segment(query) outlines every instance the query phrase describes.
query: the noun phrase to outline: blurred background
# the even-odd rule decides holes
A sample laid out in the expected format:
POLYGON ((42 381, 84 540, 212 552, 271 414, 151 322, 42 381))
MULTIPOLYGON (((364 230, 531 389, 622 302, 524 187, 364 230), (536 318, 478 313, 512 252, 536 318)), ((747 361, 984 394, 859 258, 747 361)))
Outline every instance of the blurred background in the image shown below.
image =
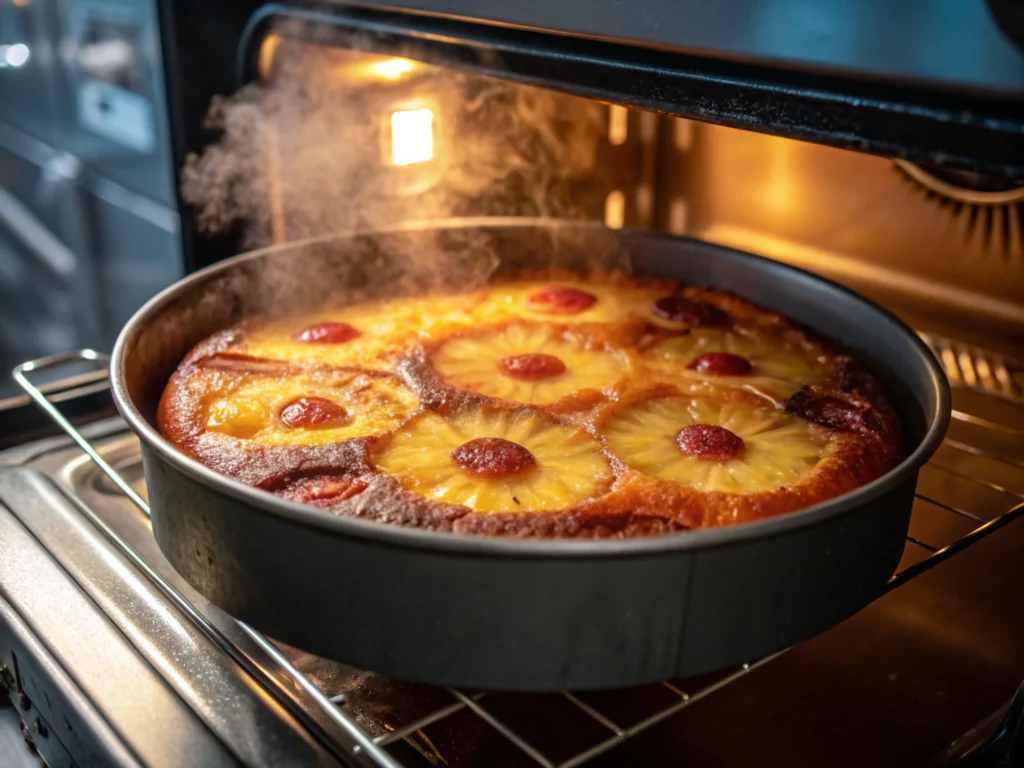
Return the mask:
MULTIPOLYGON (((125 0, 0 0, 0 370, 7 372, 18 362, 44 354, 87 346, 108 350, 125 320, 146 299, 181 275, 183 267, 168 136, 155 3, 125 0)), ((0 402, 15 391, 7 373, 0 375, 0 402)))

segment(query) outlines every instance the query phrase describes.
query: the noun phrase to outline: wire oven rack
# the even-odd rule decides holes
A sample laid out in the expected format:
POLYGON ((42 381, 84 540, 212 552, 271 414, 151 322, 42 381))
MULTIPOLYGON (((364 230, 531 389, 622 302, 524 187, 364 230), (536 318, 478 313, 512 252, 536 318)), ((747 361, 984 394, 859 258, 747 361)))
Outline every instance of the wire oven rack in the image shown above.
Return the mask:
MULTIPOLYGON (((553 750, 520 716, 509 718, 504 694, 433 688, 411 712, 390 712, 388 718, 367 717, 363 697, 323 690, 270 640, 239 621, 239 626, 266 657, 258 661, 224 634, 99 518, 90 514, 93 523, 191 620, 211 639, 290 710, 296 709, 287 689, 298 690, 319 710, 318 731, 339 757, 353 764, 394 768, 445 763, 430 731, 469 717, 498 734, 517 758, 510 763, 563 768, 582 766, 777 658, 785 650, 726 672, 692 681, 669 681, 643 689, 639 716, 622 716, 609 703, 609 695, 564 692, 556 697, 567 710, 565 716, 586 722, 587 741, 553 750)), ((1017 419, 1024 411, 1024 382, 1018 362, 935 335, 921 334, 944 365, 954 389, 953 423, 941 449, 922 471, 903 560, 889 584, 890 590, 961 550, 1024 512, 1024 434, 1017 419)), ((28 374, 78 359, 105 364, 105 356, 92 350, 80 350, 21 364, 13 373, 18 383, 102 470, 122 493, 148 517, 148 504, 28 378, 28 374)), ((310 719, 300 711, 292 711, 305 723, 310 719)))

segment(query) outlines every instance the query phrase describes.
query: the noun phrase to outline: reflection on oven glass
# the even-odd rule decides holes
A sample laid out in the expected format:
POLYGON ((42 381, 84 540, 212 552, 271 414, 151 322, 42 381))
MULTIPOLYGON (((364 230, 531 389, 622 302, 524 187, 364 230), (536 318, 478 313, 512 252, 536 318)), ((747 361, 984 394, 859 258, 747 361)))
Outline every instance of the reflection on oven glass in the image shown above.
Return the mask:
POLYGON ((30 59, 30 47, 23 43, 10 44, 0 45, 0 69, 5 68, 19 68, 25 65, 30 59))
POLYGON ((478 216, 539 216, 604 220, 609 191, 621 190, 612 219, 633 226, 637 210, 653 210, 636 197, 636 176, 654 169, 640 162, 629 143, 642 138, 642 130, 631 133, 631 115, 624 109, 464 71, 455 71, 406 58, 331 48, 271 34, 259 51, 260 79, 233 96, 214 100, 207 123, 223 132, 221 140, 187 161, 182 177, 181 194, 197 211, 201 229, 213 232, 242 227, 246 248, 348 230, 385 228, 399 222, 478 216))

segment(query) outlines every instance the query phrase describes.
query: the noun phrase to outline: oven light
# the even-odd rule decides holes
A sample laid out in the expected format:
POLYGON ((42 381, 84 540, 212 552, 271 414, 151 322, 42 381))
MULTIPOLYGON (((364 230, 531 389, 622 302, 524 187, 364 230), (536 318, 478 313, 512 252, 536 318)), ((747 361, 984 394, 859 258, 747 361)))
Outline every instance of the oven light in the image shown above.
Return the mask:
POLYGON ((628 121, 629 113, 626 107, 618 105, 610 105, 609 110, 609 116, 608 135, 609 141, 612 145, 619 146, 625 143, 628 137, 628 121))
POLYGON ((0 68, 19 68, 25 65, 28 61, 30 57, 30 50, 28 46, 22 43, 17 43, 8 45, 0 45, 0 68))
POLYGON ((396 79, 409 72, 415 67, 414 62, 407 59, 398 58, 394 58, 374 64, 372 68, 374 72, 388 79, 396 79))
POLYGON ((276 54, 280 46, 281 38, 274 34, 269 34, 264 40, 259 49, 257 63, 257 69, 259 74, 262 79, 267 80, 272 74, 276 54))
POLYGON ((614 190, 607 195, 605 206, 605 223, 608 228, 619 229, 623 227, 625 218, 625 197, 622 191, 618 190, 614 190))
POLYGON ((392 136, 391 159, 396 166, 403 166, 430 161, 434 154, 433 127, 433 112, 426 108, 397 111, 391 114, 391 132, 392 136))

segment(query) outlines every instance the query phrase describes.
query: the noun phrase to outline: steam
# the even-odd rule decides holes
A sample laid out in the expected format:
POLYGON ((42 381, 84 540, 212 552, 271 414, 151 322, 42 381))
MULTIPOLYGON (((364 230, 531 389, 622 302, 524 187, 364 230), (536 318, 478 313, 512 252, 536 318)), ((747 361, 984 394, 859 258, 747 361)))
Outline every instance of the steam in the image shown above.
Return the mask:
MULTIPOLYGON (((374 58, 355 51, 293 42, 282 36, 269 77, 211 105, 207 123, 222 136, 201 155, 188 157, 182 176, 182 197, 195 208, 200 229, 211 234, 241 227, 247 248, 335 233, 387 229, 402 223, 458 217, 534 216, 579 219, 601 211, 610 182, 600 158, 605 128, 605 109, 593 102, 469 73, 421 65, 393 82, 372 73, 374 58), (396 110, 427 108, 434 114, 434 156, 430 161, 399 168, 390 161, 390 117, 396 110)), ((448 230, 429 247, 418 237, 415 252, 407 254, 420 272, 442 282, 457 278, 461 282, 494 267, 493 243, 476 243, 471 235, 448 230), (468 269, 464 259, 452 259, 453 249, 480 249, 481 263, 468 269)), ((619 258, 608 245, 591 251, 591 258, 619 258)), ((550 235, 553 240, 566 237, 564 231, 550 235)))

